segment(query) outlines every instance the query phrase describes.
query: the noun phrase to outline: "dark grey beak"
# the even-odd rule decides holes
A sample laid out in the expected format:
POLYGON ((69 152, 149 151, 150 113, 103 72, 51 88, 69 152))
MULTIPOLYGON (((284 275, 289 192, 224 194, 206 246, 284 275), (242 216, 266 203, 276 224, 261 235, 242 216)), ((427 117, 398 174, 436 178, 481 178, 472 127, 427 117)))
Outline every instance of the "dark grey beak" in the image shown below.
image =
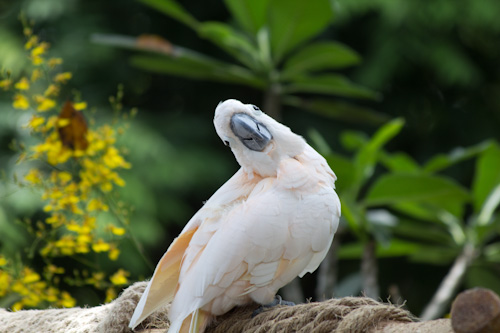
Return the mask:
POLYGON ((262 151, 268 144, 272 138, 272 136, 268 129, 261 123, 252 117, 244 113, 237 113, 232 116, 230 126, 233 132, 248 149, 255 151, 262 151))

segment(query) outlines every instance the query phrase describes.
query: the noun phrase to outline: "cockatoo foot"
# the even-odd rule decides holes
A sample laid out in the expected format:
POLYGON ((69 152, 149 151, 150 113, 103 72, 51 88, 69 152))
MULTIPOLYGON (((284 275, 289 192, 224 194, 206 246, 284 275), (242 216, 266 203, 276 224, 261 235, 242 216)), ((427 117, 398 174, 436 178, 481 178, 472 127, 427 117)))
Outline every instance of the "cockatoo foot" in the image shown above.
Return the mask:
POLYGON ((258 308, 252 313, 252 318, 265 311, 275 306, 279 305, 294 306, 295 304, 294 302, 288 301, 283 300, 281 296, 280 295, 276 295, 273 301, 267 304, 262 305, 258 308))

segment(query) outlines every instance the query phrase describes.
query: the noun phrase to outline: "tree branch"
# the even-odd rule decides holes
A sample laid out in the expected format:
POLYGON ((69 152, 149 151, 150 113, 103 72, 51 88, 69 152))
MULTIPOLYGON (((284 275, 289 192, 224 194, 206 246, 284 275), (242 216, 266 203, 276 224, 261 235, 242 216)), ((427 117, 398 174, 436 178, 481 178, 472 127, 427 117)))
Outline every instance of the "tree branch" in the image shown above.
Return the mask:
POLYGON ((450 270, 441 283, 434 295, 432 299, 422 312, 421 317, 422 320, 429 320, 437 318, 443 314, 451 301, 463 278, 467 269, 476 255, 476 251, 472 245, 467 243, 464 247, 461 254, 456 259, 450 270))

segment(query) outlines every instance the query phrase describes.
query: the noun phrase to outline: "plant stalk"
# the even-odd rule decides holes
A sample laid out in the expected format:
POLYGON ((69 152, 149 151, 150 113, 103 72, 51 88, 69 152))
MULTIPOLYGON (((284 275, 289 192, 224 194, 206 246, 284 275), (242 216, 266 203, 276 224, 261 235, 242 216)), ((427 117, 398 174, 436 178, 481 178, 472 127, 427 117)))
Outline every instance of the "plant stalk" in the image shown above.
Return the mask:
POLYGON ((327 254, 325 258, 321 264, 318 270, 317 284, 315 292, 316 300, 321 301, 333 297, 334 292, 334 288, 336 284, 337 280, 338 266, 338 257, 337 255, 340 244, 338 234, 333 240, 330 249, 327 254))
POLYGON ((441 283, 428 305, 426 306, 421 315, 421 319, 425 321, 435 319, 439 317, 444 313, 460 284, 467 269, 473 260, 476 254, 476 252, 472 244, 466 243, 461 254, 457 257, 450 270, 441 283))
POLYGON ((364 247, 361 265, 362 281, 362 285, 365 296, 377 300, 380 296, 378 282, 378 266, 376 256, 376 244, 375 240, 371 239, 366 243, 364 247))

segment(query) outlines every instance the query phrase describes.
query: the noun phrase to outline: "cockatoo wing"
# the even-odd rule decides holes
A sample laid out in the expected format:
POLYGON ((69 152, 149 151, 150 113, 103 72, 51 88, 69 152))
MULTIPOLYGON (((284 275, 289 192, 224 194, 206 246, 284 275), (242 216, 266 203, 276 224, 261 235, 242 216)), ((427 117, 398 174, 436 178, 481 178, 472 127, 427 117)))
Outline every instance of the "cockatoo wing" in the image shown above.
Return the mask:
POLYGON ((186 225, 180 235, 175 239, 159 262, 151 280, 141 298, 135 310, 130 322, 129 327, 134 328, 154 311, 172 300, 176 291, 182 261, 186 250, 198 228, 205 221, 217 221, 220 217, 223 207, 229 206, 233 203, 243 200, 250 192, 257 179, 249 182, 246 175, 242 170, 240 170, 221 187, 214 194, 186 225))
POLYGON ((338 224, 339 212, 339 200, 332 187, 318 179, 312 182, 308 181, 307 177, 314 177, 315 170, 311 170, 295 159, 287 159, 281 167, 277 178, 266 178, 259 181, 245 200, 226 208, 218 221, 202 224, 194 235, 188 248, 181 269, 179 286, 169 314, 172 324, 171 331, 175 332, 185 318, 199 309, 204 309, 215 315, 223 314, 243 301, 248 302, 248 297, 262 304, 270 302, 278 289, 297 276, 316 269, 328 250, 338 224))

